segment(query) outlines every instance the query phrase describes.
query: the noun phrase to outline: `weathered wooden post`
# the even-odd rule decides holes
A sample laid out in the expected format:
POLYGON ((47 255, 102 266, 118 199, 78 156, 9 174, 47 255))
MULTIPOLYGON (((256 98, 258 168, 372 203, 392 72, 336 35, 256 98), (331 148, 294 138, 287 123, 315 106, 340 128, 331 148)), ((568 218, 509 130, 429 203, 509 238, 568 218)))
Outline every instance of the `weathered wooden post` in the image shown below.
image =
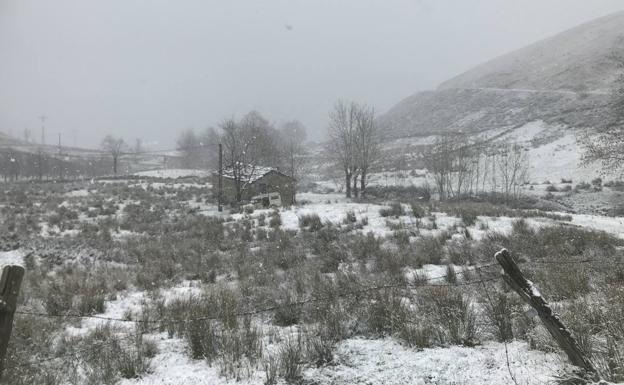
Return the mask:
POLYGON ((538 315, 548 331, 555 340, 561 349, 565 352, 572 364, 585 370, 590 374, 597 376, 597 371, 590 360, 585 356, 577 342, 556 314, 554 313, 549 305, 532 282, 525 278, 515 262, 513 260, 508 250, 503 249, 494 255, 496 259, 503 268, 505 273, 503 278, 508 285, 517 292, 524 301, 536 310, 538 315))
POLYGON ((0 378, 2 377, 8 345, 12 330, 14 313, 16 309, 18 296, 23 277, 25 272, 23 267, 19 266, 5 266, 0 279, 0 378))

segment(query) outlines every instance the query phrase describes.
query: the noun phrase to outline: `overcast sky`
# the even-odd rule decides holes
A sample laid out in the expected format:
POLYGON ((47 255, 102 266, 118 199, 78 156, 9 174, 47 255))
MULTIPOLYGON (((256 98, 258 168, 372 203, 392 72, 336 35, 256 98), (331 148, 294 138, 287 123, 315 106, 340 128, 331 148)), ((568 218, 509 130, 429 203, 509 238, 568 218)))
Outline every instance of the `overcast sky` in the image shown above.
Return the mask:
POLYGON ((592 19, 624 8, 622 0, 214 0, 0 0, 0 130, 18 135, 27 127, 40 137, 39 115, 45 114, 48 144, 62 131, 65 144, 97 147, 105 133, 122 136, 131 142, 140 137, 162 148, 173 146, 179 130, 191 127, 199 129, 218 124, 223 118, 240 115, 254 108, 276 123, 290 119, 300 119, 315 139, 324 134, 328 111, 337 98, 367 102, 383 112, 402 99, 420 90, 435 88, 441 82, 484 61, 592 19))

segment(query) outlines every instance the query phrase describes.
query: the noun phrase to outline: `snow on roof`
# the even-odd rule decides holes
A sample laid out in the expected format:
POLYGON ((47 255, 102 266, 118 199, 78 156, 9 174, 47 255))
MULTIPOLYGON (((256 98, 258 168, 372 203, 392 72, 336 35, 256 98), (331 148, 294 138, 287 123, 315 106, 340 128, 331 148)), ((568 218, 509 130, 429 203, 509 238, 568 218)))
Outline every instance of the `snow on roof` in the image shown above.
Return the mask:
MULTIPOLYGON (((277 172, 283 175, 278 169, 269 167, 248 165, 247 167, 244 167, 240 170, 241 174, 241 180, 246 181, 253 183, 267 174, 271 172, 277 172)), ((233 167, 225 167, 223 170, 223 177, 231 179, 235 179, 233 167)))

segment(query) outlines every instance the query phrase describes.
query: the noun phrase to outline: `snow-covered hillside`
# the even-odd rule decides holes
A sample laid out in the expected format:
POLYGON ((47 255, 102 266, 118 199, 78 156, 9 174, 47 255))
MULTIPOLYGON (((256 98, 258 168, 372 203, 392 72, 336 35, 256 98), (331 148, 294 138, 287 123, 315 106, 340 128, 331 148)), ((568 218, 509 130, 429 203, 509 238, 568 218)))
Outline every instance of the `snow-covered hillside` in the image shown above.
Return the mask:
POLYGON ((437 90, 416 93, 400 102, 379 119, 380 124, 387 130, 387 136, 394 138, 434 134, 445 131, 482 132, 493 129, 518 127, 536 120, 542 120, 550 124, 564 124, 572 130, 596 127, 603 125, 612 82, 619 74, 618 64, 613 59, 613 53, 624 50, 624 13, 617 13, 580 26, 483 64, 442 84, 437 90))

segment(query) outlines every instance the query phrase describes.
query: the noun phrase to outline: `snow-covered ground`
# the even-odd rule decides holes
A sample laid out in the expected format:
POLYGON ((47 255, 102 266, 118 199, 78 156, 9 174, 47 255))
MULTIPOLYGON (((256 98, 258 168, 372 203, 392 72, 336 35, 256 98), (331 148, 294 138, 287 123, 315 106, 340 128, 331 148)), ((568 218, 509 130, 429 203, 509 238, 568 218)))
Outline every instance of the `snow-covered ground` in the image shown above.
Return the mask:
MULTIPOLYGON (((335 355, 335 363, 321 368, 308 368, 303 372, 304 382, 314 384, 334 384, 338 385, 357 384, 373 385, 436 384, 486 384, 499 385, 513 383, 507 368, 504 344, 498 343, 488 343, 473 348, 457 346, 446 348, 427 349, 420 351, 404 347, 392 338, 374 340, 355 338, 339 342, 335 355)), ((184 384, 193 385, 264 384, 264 372, 261 368, 239 382, 219 376, 217 365, 211 367, 203 360, 189 359, 184 342, 177 339, 170 339, 163 333, 155 337, 161 351, 152 361, 150 373, 139 379, 121 381, 122 385, 165 385, 184 384)), ((519 384, 543 384, 551 382, 564 366, 561 356, 529 350, 526 343, 514 342, 508 345, 510 369, 519 384)))
MULTIPOLYGON (((357 338, 345 341, 339 345, 337 351, 338 365, 317 369, 311 369, 305 372, 305 377, 323 384, 368 384, 372 385, 411 384, 421 385, 428 384, 509 384, 513 382, 507 369, 504 345, 499 343, 490 343, 472 348, 457 346, 446 348, 427 349, 418 351, 404 347, 392 339, 370 340, 357 338)), ((552 376, 558 374, 562 363, 560 356, 529 350, 525 343, 515 342, 508 345, 511 370, 520 384, 543 384, 553 380, 552 376)))
POLYGON ((160 178, 179 178, 196 176, 197 177, 205 177, 210 176, 210 172, 205 170, 193 169, 166 169, 164 170, 155 170, 138 172, 133 175, 138 176, 160 178))

